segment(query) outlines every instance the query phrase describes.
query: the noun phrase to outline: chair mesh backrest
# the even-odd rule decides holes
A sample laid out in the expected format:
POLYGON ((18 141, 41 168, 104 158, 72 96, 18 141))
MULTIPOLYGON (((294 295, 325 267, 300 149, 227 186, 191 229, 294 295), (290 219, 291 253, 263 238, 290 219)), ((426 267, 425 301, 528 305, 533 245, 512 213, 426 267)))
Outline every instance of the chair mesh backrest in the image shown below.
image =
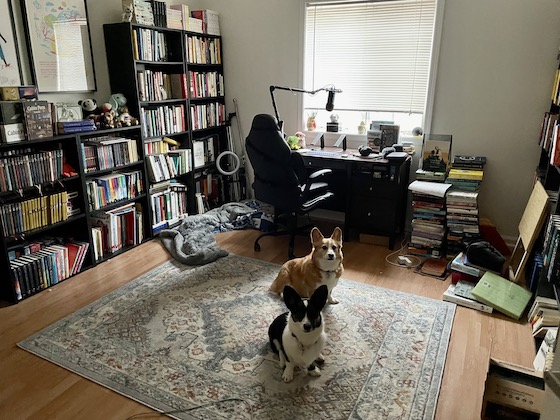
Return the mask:
MULTIPOLYGON (((251 129, 246 139, 246 151, 254 171, 255 179, 253 184, 255 198, 283 210, 298 210, 301 192, 299 180, 293 166, 294 157, 289 147, 278 128, 276 120, 273 116, 266 114, 259 114, 254 117, 251 129)), ((297 158, 301 158, 298 154, 297 158)))

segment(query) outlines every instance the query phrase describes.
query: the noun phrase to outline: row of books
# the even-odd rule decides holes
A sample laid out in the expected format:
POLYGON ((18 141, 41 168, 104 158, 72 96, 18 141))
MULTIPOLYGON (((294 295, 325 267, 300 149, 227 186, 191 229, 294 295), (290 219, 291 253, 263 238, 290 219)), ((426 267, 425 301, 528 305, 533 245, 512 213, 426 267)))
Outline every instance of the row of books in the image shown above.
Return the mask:
POLYGON ((96 261, 101 260, 104 256, 112 254, 120 250, 126 246, 131 246, 139 244, 143 239, 143 225, 142 210, 141 206, 134 203, 129 204, 107 211, 95 211, 91 213, 94 255, 96 261))
POLYGON ((145 28, 132 28, 133 44, 133 56, 135 60, 148 61, 155 61, 159 62, 164 61, 168 61, 168 51, 166 33, 157 30, 145 28))
POLYGON ((146 157, 148 169, 148 175, 151 181, 156 183, 173 178, 179 175, 185 174, 191 170, 191 149, 178 149, 170 151, 165 154, 153 154, 146 157))
POLYGON ((144 192, 143 180, 141 171, 137 170, 127 172, 113 173, 106 175, 93 178, 86 181, 86 188, 90 210, 98 210, 110 204, 123 200, 133 199, 144 192))
POLYGON ((84 169, 86 173, 118 167, 140 161, 138 153, 136 140, 120 137, 104 136, 89 139, 81 144, 82 156, 84 164, 84 169))
MULTIPOLYGON (((560 311, 554 284, 542 276, 542 271, 537 269, 537 279, 535 279, 533 288, 534 294, 534 300, 528 312, 528 321, 530 322, 534 338, 542 338, 551 327, 558 327, 560 323, 560 311)), ((537 260, 539 255, 534 258, 537 260)))
POLYGON ((216 154, 219 150, 219 139, 216 135, 203 138, 193 140, 192 147, 193 145, 193 152, 192 150, 194 168, 199 168, 209 163, 214 162, 216 158, 216 154))
POLYGON ((192 98, 214 97, 219 96, 224 96, 224 79, 222 74, 217 72, 203 72, 189 71, 189 77, 191 81, 191 89, 190 94, 192 98))
POLYGON ((222 125, 225 123, 226 117, 224 104, 217 102, 198 105, 191 105, 190 110, 192 124, 192 128, 196 130, 222 125))
POLYGON ((168 99, 180 99, 187 98, 187 85, 186 74, 182 73, 165 73, 161 71, 156 71, 146 69, 137 71, 139 100, 144 101, 160 101, 168 99))
POLYGON ((3 205, 0 206, 0 218, 2 225, 3 232, 5 236, 12 236, 31 231, 31 230, 51 225, 67 219, 68 217, 68 196, 66 191, 54 193, 3 205))
POLYGON ((155 187, 150 189, 150 195, 152 214, 153 229, 154 233, 162 229, 170 226, 184 218, 188 215, 188 210, 187 193, 188 189, 186 185, 174 180, 159 184, 155 187))
POLYGON ((140 116, 142 129, 145 137, 158 137, 186 131, 187 127, 184 111, 185 111, 185 107, 182 103, 181 105, 167 105, 156 107, 142 107, 140 116))
POLYGON ((219 24, 216 12, 202 10, 189 12, 189 6, 184 4, 167 5, 165 1, 149 0, 150 1, 136 0, 123 0, 123 9, 126 13, 128 6, 133 12, 132 21, 139 24, 150 26, 164 27, 189 31, 219 35, 219 24))
POLYGON ((215 11, 206 9, 207 10, 195 10, 191 11, 191 16, 198 19, 202 20, 202 25, 203 33, 214 35, 220 35, 219 17, 219 13, 215 11))
POLYGON ((168 6, 167 11, 167 27, 177 29, 182 29, 186 31, 194 32, 203 33, 203 23, 201 19, 198 19, 192 16, 189 10, 189 6, 184 4, 180 4, 176 5, 172 5, 168 6))
POLYGON ((187 35, 186 40, 187 46, 187 59, 189 64, 222 64, 221 49, 221 43, 219 38, 211 39, 197 36, 187 35))
POLYGON ((560 285, 560 252, 557 250, 560 245, 560 215, 551 214, 548 219, 544 233, 542 252, 543 260, 544 279, 549 282, 560 285))
POLYGON ((58 283, 73 275, 79 273, 85 260, 89 246, 89 242, 75 241, 67 241, 62 244, 39 245, 27 254, 10 260, 10 275, 16 294, 17 300, 21 300, 58 283))
POLYGON ((49 182, 53 182, 61 178, 63 170, 64 153, 62 149, 47 151, 33 152, 30 150, 16 151, 17 154, 0 158, 0 192, 4 192, 18 190, 49 182))
POLYGON ((158 139, 151 139, 144 142, 144 151, 146 155, 155 154, 164 154, 170 151, 170 150, 174 150, 180 147, 181 143, 174 139, 167 137, 163 137, 158 139))

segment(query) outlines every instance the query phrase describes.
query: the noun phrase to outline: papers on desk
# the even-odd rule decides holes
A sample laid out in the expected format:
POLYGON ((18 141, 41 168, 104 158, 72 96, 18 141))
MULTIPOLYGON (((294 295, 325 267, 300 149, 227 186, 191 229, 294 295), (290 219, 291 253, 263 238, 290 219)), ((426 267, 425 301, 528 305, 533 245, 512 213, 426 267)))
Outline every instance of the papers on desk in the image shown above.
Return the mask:
POLYGON ((432 195, 438 197, 443 198, 450 187, 452 187, 452 184, 438 183, 434 182, 420 181, 416 180, 409 185, 408 189, 415 193, 432 195))

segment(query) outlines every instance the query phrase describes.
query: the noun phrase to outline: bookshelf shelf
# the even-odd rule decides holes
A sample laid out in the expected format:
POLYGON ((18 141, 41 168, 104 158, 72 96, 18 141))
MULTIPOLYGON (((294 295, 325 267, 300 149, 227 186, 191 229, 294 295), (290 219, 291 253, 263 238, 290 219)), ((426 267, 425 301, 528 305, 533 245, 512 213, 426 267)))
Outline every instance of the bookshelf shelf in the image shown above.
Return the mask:
POLYGON ((129 203, 139 201, 146 198, 146 194, 140 194, 137 196, 126 199, 120 200, 109 204, 98 209, 92 210, 93 211, 108 211, 129 204, 129 203))
POLYGON ((85 174, 86 177, 93 177, 106 174, 120 171, 125 170, 130 168, 134 168, 139 166, 143 166, 144 162, 143 158, 141 160, 124 165, 116 166, 112 168, 102 170, 87 172, 85 174))

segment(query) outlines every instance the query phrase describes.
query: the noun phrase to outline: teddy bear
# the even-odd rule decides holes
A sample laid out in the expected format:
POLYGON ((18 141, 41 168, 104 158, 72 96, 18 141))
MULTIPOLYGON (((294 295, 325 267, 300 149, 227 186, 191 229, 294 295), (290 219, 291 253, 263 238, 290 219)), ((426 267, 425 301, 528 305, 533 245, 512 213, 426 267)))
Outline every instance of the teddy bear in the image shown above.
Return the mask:
POLYGON ((82 109, 82 115, 84 119, 91 118, 96 119, 97 116, 101 115, 102 111, 98 106, 96 100, 92 98, 87 98, 78 102, 82 109))

